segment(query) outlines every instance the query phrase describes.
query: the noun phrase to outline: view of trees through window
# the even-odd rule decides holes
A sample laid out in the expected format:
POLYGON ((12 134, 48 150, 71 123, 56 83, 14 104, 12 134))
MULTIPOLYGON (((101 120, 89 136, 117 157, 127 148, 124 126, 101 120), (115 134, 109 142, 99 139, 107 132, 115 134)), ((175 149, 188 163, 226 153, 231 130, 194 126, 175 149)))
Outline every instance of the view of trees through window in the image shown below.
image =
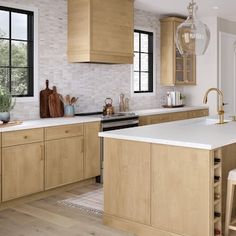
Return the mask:
POLYGON ((4 8, 0 7, 0 84, 1 88, 5 89, 15 96, 33 96, 33 31, 32 27, 33 23, 33 13, 19 10, 13 9, 4 8))

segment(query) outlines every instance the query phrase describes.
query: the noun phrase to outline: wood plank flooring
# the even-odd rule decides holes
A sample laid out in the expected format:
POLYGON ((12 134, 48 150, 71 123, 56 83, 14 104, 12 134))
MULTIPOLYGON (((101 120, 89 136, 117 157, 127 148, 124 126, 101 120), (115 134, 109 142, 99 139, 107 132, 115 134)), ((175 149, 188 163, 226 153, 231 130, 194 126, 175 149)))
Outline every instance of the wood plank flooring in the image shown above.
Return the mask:
POLYGON ((76 208, 74 208, 58 204, 58 201, 64 200, 90 191, 102 187, 98 184, 94 184, 84 187, 76 188, 59 193, 51 196, 43 197, 40 199, 32 200, 14 205, 4 209, 0 210, 0 236, 134 236, 133 234, 129 234, 124 232, 112 229, 103 225, 101 216, 91 215, 85 214, 76 208))
MULTIPOLYGON (((88 186, 76 187, 71 190, 66 190, 51 196, 47 196, 36 200, 30 200, 27 202, 24 201, 18 204, 0 210, 0 236, 135 236, 130 234, 107 227, 102 224, 102 216, 86 215, 76 208, 72 208, 58 203, 59 201, 78 196, 79 195, 102 187, 98 184, 92 184, 88 186)), ((236 236, 236 232, 231 231, 229 236, 236 236)))

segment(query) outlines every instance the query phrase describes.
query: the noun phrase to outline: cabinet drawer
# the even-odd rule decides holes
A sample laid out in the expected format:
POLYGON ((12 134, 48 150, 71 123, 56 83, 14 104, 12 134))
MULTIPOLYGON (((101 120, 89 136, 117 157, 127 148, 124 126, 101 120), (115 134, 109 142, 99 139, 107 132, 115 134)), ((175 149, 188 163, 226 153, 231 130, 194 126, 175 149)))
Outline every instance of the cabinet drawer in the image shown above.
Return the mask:
POLYGON ((59 126, 47 128, 45 130, 45 136, 46 140, 50 140, 63 138, 77 136, 83 135, 83 124, 79 124, 74 125, 59 126))
POLYGON ((16 131, 6 132, 2 133, 2 146, 4 147, 30 143, 43 141, 44 135, 43 129, 41 128, 37 129, 35 129, 16 131))

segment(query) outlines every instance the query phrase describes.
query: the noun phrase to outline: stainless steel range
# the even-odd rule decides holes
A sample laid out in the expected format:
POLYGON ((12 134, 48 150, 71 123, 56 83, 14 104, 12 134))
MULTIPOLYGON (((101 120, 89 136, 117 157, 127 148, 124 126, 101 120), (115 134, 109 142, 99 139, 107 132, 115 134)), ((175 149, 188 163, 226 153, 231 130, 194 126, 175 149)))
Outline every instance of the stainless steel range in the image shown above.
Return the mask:
MULTIPOLYGON (((116 114, 103 116, 102 113, 103 112, 93 112, 91 113, 85 113, 75 114, 78 116, 92 116, 101 117, 101 129, 99 129, 103 132, 113 130, 128 128, 135 127, 139 125, 139 116, 136 114, 131 112, 117 113, 116 114)), ((97 178, 97 181, 101 183, 103 183, 103 162, 104 158, 103 145, 103 138, 101 138, 101 151, 100 155, 101 161, 101 176, 97 178)))

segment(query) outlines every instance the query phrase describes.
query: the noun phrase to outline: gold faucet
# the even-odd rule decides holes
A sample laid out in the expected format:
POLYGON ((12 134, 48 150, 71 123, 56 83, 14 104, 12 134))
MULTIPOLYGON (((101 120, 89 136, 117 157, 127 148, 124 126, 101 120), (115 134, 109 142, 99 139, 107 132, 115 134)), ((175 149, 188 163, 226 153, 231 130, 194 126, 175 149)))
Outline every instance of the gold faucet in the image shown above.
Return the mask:
POLYGON ((218 105, 218 109, 217 109, 219 117, 219 124, 223 124, 225 123, 224 120, 224 110, 223 95, 222 91, 216 88, 210 88, 210 90, 209 88, 205 94, 203 101, 204 105, 205 104, 207 103, 207 99, 209 92, 214 91, 216 91, 218 94, 220 98, 219 104, 218 105))

